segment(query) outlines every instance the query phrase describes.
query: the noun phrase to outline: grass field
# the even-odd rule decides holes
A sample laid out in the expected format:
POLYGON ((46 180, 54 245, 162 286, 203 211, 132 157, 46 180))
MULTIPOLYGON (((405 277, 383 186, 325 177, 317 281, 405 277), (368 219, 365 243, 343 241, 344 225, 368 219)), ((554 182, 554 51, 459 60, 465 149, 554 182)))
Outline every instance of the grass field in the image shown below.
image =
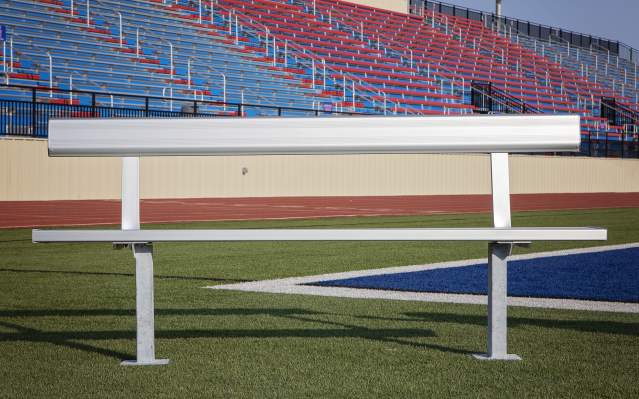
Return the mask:
MULTIPOLYGON (((0 230, 0 397, 280 397, 291 398, 314 397, 573 397, 639 397, 639 315, 521 308, 509 308, 509 348, 524 358, 523 362, 478 362, 469 354, 486 350, 486 306, 480 306, 248 293, 201 289, 204 285, 434 262, 486 256, 485 243, 360 243, 346 242, 155 244, 157 357, 170 357, 171 365, 155 368, 124 368, 118 362, 135 356, 134 265, 130 251, 115 251, 105 244, 31 244, 29 230, 0 230)), ((600 226, 610 228, 608 244, 639 242, 639 209, 610 209, 593 211, 530 212, 514 214, 514 226, 600 226)), ((188 224, 190 228, 219 227, 333 227, 488 226, 489 214, 453 216, 345 218, 310 220, 188 224)), ((527 252, 591 245, 604 243, 538 243, 527 252)))

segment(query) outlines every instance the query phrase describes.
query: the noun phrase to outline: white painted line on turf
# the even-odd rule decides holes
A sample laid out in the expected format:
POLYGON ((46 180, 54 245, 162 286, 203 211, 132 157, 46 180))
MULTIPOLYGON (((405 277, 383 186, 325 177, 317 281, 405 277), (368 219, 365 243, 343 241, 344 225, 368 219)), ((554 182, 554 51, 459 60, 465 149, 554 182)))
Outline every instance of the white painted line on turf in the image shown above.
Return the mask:
MULTIPOLYGON (((403 266, 299 277, 209 286, 204 288, 220 290, 231 290, 251 292, 278 293, 368 299, 379 299, 474 304, 487 304, 487 295, 481 295, 413 292, 369 289, 336 287, 310 286, 305 284, 325 281, 390 274, 413 272, 446 268, 467 266, 486 262, 485 258, 420 265, 403 266)), ((508 306, 599 311, 639 313, 639 304, 633 303, 564 299, 542 298, 508 297, 508 306)), ((518 255, 509 257, 510 261, 522 260, 598 252, 639 247, 639 243, 603 246, 518 255)))

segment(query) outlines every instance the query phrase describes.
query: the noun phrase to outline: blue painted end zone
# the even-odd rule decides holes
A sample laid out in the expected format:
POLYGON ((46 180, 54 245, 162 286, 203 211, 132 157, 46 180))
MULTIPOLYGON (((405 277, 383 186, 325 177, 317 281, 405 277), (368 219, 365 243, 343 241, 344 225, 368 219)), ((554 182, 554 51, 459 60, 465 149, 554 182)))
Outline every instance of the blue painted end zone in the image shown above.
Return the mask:
MULTIPOLYGON (((558 298, 623 302, 639 302, 639 247, 608 251, 511 261, 508 267, 508 295, 518 297, 558 298)), ((487 294, 487 265, 485 263, 470 266, 454 267, 416 272, 380 275, 312 283, 311 285, 421 292, 472 294, 487 294)))

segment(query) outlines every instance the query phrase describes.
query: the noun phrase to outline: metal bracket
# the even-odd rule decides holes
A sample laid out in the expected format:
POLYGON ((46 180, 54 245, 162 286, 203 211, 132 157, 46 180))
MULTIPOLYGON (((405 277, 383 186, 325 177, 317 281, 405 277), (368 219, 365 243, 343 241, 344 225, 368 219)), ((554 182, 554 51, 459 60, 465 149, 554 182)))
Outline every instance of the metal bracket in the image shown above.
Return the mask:
POLYGON ((113 249, 116 250, 129 249, 133 247, 133 245, 148 245, 152 246, 153 243, 149 241, 129 241, 125 242, 113 242, 112 245, 113 249))
POLYGON ((509 256, 513 255, 512 254, 513 248, 516 247, 528 248, 532 245, 532 241, 498 241, 493 243, 498 244, 507 245, 509 246, 508 255, 509 256))

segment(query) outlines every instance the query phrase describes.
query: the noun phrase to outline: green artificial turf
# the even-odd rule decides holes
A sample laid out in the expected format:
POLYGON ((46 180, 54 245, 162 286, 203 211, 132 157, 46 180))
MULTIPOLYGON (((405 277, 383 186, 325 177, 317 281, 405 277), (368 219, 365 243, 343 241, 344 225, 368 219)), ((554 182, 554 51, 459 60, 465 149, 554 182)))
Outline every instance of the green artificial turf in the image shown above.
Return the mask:
MULTIPOLYGON (((393 242, 165 243, 155 244, 156 356, 171 358, 171 364, 163 367, 130 368, 118 366, 120 361, 135 356, 135 288, 133 259, 129 250, 116 251, 106 244, 31 244, 29 230, 0 230, 0 397, 168 397, 282 397, 286 398, 323 397, 487 397, 614 397, 639 398, 639 315, 633 314, 518 308, 509 308, 509 349, 525 359, 520 362, 479 362, 469 354, 486 350, 486 306, 315 297, 208 290, 202 286, 232 282, 434 262, 486 256, 485 243, 393 242)), ((483 214, 439 216, 335 218, 287 221, 191 223, 187 225, 153 225, 146 228, 175 227, 203 228, 312 227, 436 227, 489 226, 490 216, 483 214)), ((639 209, 610 209, 606 210, 515 213, 514 226, 600 226, 610 228, 608 244, 639 241, 639 209)), ((603 242, 569 243, 538 243, 526 252, 604 244, 603 242)))

